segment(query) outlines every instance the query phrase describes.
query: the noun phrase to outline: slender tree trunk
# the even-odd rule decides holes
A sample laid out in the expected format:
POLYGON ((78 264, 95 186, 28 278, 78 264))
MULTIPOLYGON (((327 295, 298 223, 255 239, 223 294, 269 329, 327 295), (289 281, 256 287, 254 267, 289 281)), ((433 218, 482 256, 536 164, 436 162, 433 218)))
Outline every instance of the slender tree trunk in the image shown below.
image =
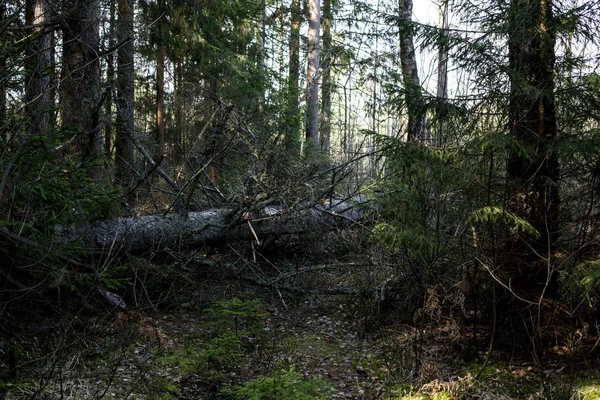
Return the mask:
POLYGON ((513 234, 506 245, 509 258, 510 278, 520 295, 536 298, 542 294, 549 298, 557 294, 557 276, 550 261, 552 252, 559 236, 559 211, 560 199, 558 187, 559 175, 559 163, 554 145, 557 135, 556 110, 554 92, 554 74, 556 34, 552 14, 552 0, 511 0, 509 23, 511 33, 508 44, 511 89, 510 93, 509 126, 511 137, 520 146, 509 157, 507 167, 509 194, 509 206, 517 215, 530 223, 540 234, 537 238, 526 236, 517 237, 513 234))
MULTIPOLYGON (((371 130, 374 134, 379 135, 379 125, 378 116, 380 113, 378 102, 378 85, 380 60, 379 49, 379 34, 375 38, 374 51, 371 53, 374 60, 372 85, 371 124, 371 130)), ((376 141, 374 137, 370 136, 367 143, 368 150, 371 154, 369 161, 368 174, 372 179, 377 179, 378 171, 378 161, 379 155, 375 152, 376 148, 376 141)), ((379 0, 377 2, 375 13, 379 15, 380 11, 381 1, 379 0)))
POLYGON ((173 138, 173 143, 177 143, 177 146, 173 146, 175 149, 172 155, 173 161, 174 163, 178 163, 187 152, 185 143, 186 131, 186 125, 184 121, 184 100, 183 95, 184 85, 183 60, 179 60, 174 63, 174 93, 175 97, 174 102, 174 108, 175 128, 173 138))
POLYGON ((118 38, 120 43, 130 39, 118 49, 117 111, 117 126, 115 145, 116 149, 115 162, 116 170, 115 178, 121 186, 126 188, 132 185, 134 166, 134 153, 131 138, 135 135, 134 128, 134 47, 133 39, 134 31, 134 0, 118 0, 119 17, 118 22, 118 38))
MULTIPOLYGON (((110 116, 109 121, 106 125, 104 131, 104 152, 108 159, 112 157, 112 153, 114 130, 114 126, 112 118, 113 114, 113 90, 109 90, 107 93, 107 97, 105 103, 105 112, 107 116, 110 116)), ((112 49, 116 44, 117 40, 116 25, 116 0, 110 0, 109 7, 109 30, 108 47, 112 49)), ((107 79, 107 85, 110 87, 115 85, 115 58, 113 53, 107 55, 106 59, 107 65, 107 69, 106 73, 107 79)))
MULTIPOLYGON (((6 80, 8 75, 7 66, 7 49, 4 38, 0 35, 0 139, 6 139, 6 105, 6 80)), ((3 26, 5 22, 6 7, 4 2, 0 0, 0 26, 3 26)))
MULTIPOLYGON (((444 107, 444 104, 447 98, 447 82, 448 60, 448 53, 449 49, 447 41, 449 24, 448 17, 448 0, 441 0, 439 4, 439 10, 440 40, 438 44, 438 60, 437 83, 437 96, 440 107, 444 107)), ((437 136, 434 145, 441 146, 444 142, 446 125, 442 115, 441 117, 438 117, 437 126, 437 136)))
MULTIPOLYGON (((265 75, 265 55, 266 33, 266 1, 262 0, 260 14, 257 28, 258 36, 257 38, 258 44, 256 59, 258 69, 261 79, 264 79, 265 75)), ((265 97, 265 91, 263 87, 260 92, 258 99, 258 108, 264 103, 265 97)))
POLYGON ((26 24, 32 27, 29 33, 32 40, 27 49, 25 97, 25 107, 26 113, 30 119, 29 134, 44 136, 49 132, 51 117, 51 110, 53 103, 51 96, 51 76, 49 72, 52 63, 51 34, 46 26, 51 8, 51 0, 28 0, 26 4, 26 24))
POLYGON ((300 131, 299 108, 299 96, 300 60, 299 56, 300 52, 300 31, 301 17, 300 0, 292 0, 291 9, 291 26, 289 48, 289 68, 288 91, 287 99, 288 103, 286 113, 286 134, 285 139, 286 147, 294 152, 300 150, 300 131))
POLYGON ((319 72, 320 50, 320 0, 309 0, 308 7, 308 57, 307 80, 307 115, 306 144, 310 152, 310 145, 316 150, 319 146, 319 139, 318 135, 319 131, 319 72))
POLYGON ((413 38, 412 19, 413 0, 399 0, 399 13, 401 18, 400 35, 400 57, 401 67, 405 91, 405 101, 408 113, 407 136, 407 140, 412 142, 425 140, 426 131, 425 114, 423 111, 423 102, 418 72, 413 38))
MULTIPOLYGON (((99 49, 99 35, 100 5, 99 0, 65 0, 65 9, 67 13, 64 17, 63 32, 63 61, 61 91, 61 111, 63 128, 70 130, 79 135, 75 143, 76 150, 80 152, 83 160, 87 160, 98 155, 101 150, 102 143, 99 126, 99 116, 101 107, 99 94, 100 68, 98 53, 99 49)), ((99 171, 90 170, 90 174, 97 176, 99 171)))
POLYGON ((164 118, 165 116, 164 81, 164 77, 166 54, 166 47, 161 43, 158 48, 156 58, 156 139, 158 159, 165 156, 165 122, 164 118))
POLYGON ((322 105, 320 143, 320 148, 327 153, 329 152, 331 139, 331 119, 332 115, 331 104, 332 85, 331 72, 332 48, 331 20, 332 20, 331 0, 324 0, 323 5, 323 16, 322 20, 323 30, 323 46, 324 54, 322 62, 322 105))

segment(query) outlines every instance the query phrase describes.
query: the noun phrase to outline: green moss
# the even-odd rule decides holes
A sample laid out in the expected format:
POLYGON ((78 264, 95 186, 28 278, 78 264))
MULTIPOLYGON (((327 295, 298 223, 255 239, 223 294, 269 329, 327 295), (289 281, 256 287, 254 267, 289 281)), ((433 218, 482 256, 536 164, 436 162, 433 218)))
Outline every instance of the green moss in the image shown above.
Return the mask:
POLYGON ((452 400, 456 398, 450 393, 446 391, 442 391, 434 394, 416 393, 410 393, 388 398, 387 400, 452 400))
POLYGON ((148 383, 147 387, 148 391, 146 399, 150 400, 174 400, 179 399, 180 390, 179 385, 168 379, 161 377, 155 376, 148 379, 148 383))
POLYGON ((340 359, 342 353, 338 343, 332 342, 325 337, 315 334, 307 334, 305 335, 295 335, 287 337, 282 341, 281 347, 281 351, 297 361, 301 358, 303 359, 308 358, 318 361, 326 357, 333 359, 340 359))
POLYGON ((600 399, 600 374, 594 374, 594 375, 577 380, 575 384, 575 392, 580 396, 576 397, 583 400, 591 400, 600 399))
POLYGON ((157 358, 157 364, 164 368, 171 368, 177 370, 181 375, 186 375, 198 372, 201 368, 201 363, 203 355, 203 352, 199 345, 195 343, 189 343, 183 347, 174 349, 166 352, 157 358))
POLYGON ((282 370, 268 377, 262 376, 238 386, 234 386, 224 391, 235 399, 244 400, 256 400, 260 399, 281 400, 327 400, 335 391, 331 383, 320 377, 315 377, 309 380, 305 380, 301 374, 291 368, 288 370, 282 370))
POLYGON ((218 334, 228 330, 234 331, 236 335, 240 336, 258 332, 262 328, 264 319, 269 315, 264 311, 261 299, 245 300, 236 297, 231 299, 216 302, 212 307, 204 310, 206 317, 206 326, 218 334))

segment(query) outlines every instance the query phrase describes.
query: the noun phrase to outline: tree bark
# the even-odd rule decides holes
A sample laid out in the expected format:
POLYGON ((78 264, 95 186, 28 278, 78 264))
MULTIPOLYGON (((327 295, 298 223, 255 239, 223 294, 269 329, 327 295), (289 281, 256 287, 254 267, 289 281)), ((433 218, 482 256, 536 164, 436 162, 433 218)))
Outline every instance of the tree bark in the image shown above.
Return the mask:
POLYGON ((166 36, 165 5, 165 0, 158 0, 158 7, 161 14, 158 21, 158 38, 156 58, 156 116, 155 120, 156 138, 156 150, 155 159, 160 160, 166 156, 165 145, 165 84, 164 74, 165 70, 166 54, 166 36))
POLYGON ((306 141, 307 151, 311 152, 311 146, 314 150, 319 148, 319 103, 319 73, 320 51, 320 0, 309 0, 308 9, 308 57, 307 80, 307 118, 306 141))
POLYGON ((332 45, 331 22, 332 17, 331 0, 324 0, 323 5, 323 16, 322 20, 323 30, 323 48, 324 54, 322 62, 322 109, 321 118, 320 141, 320 147, 324 152, 328 154, 330 148, 331 136, 331 119, 332 115, 331 104, 332 85, 331 74, 332 45))
POLYGON ((161 43, 158 47, 156 58, 156 137, 157 155, 156 159, 162 159, 165 155, 165 122, 164 118, 165 114, 164 85, 164 76, 166 53, 165 45, 161 43))
POLYGON ((25 111, 30 120, 28 131, 31 135, 46 136, 50 128, 51 116, 51 109, 53 105, 51 94, 51 75, 49 70, 52 63, 51 33, 46 23, 50 18, 51 6, 51 0, 28 0, 26 4, 26 24, 31 27, 28 32, 32 39, 27 48, 27 53, 25 85, 25 111))
POLYGON ((412 142, 421 142, 425 141, 426 129, 425 116, 420 83, 419 79, 413 37, 412 18, 413 0, 399 0, 399 12, 401 20, 400 25, 400 58, 402 74, 405 91, 405 101, 407 108, 408 117, 407 130, 407 141, 412 142))
MULTIPOLYGON (((101 105, 99 99, 100 64, 98 55, 99 49, 99 35, 100 5, 99 0, 65 0, 64 4, 66 13, 63 26, 63 64, 61 80, 61 112, 63 129, 69 130, 80 136, 75 142, 75 150, 80 152, 82 160, 87 160, 100 154, 102 144, 99 126, 99 116, 101 105)), ((90 175, 97 175, 97 171, 90 171, 90 175)))
POLYGON ((130 138, 134 136, 134 45, 133 41, 134 29, 134 0, 118 0, 119 17, 118 22, 118 39, 120 43, 124 43, 118 50, 117 110, 116 131, 115 178, 121 187, 127 188, 132 185, 134 166, 134 157, 133 144, 130 138))
MULTIPOLYGON (((266 15, 267 9, 266 0, 262 0, 261 3, 259 19, 257 23, 257 39, 258 44, 256 56, 256 61, 258 69, 261 79, 264 79, 266 70, 265 61, 266 30, 266 15)), ((263 86, 258 97, 257 109, 260 109, 264 103, 266 94, 264 85, 263 86)))
POLYGON ((225 208, 218 208, 200 212, 191 212, 186 216, 180 214, 158 215, 124 218, 94 223, 87 228, 60 226, 56 228, 56 239, 63 243, 82 241, 87 244, 92 243, 101 248, 111 248, 115 245, 131 250, 142 250, 160 247, 176 247, 200 245, 207 243, 217 244, 235 240, 262 240, 268 236, 305 233, 309 231, 333 229, 352 224, 364 218, 364 207, 367 203, 367 199, 361 195, 349 199, 320 203, 297 210, 286 210, 275 205, 266 206, 255 212, 237 211, 225 208))
POLYGON ((560 198, 558 184, 560 171, 558 157, 554 145, 557 135, 556 110, 554 92, 554 74, 556 33, 552 13, 552 0, 512 0, 509 19, 510 34, 508 43, 510 83, 509 128, 511 137, 516 144, 508 159, 507 170, 510 210, 528 222, 540 233, 538 238, 512 235, 507 244, 507 251, 510 259, 508 275, 521 295, 538 297, 542 295, 553 298, 557 289, 557 276, 549 262, 559 235, 559 214, 560 198))
POLYGON ((300 0, 292 0, 290 13, 291 25, 289 45, 289 69, 288 82, 287 105, 285 121, 285 125, 286 133, 284 137, 286 146, 289 150, 297 152, 300 148, 300 131, 299 108, 299 95, 300 61, 299 57, 300 51, 300 29, 301 19, 300 0))
MULTIPOLYGON (((104 106, 106 115, 109 116, 109 120, 104 129, 104 153, 107 158, 112 158, 114 129, 115 127, 113 123, 113 107, 115 99, 113 98, 114 92, 112 89, 107 92, 107 97, 104 106)), ((109 31, 108 46, 111 50, 116 44, 118 39, 117 36, 117 22, 116 17, 117 9, 116 0, 110 0, 109 5, 109 31)), ((109 53, 106 58, 106 62, 107 66, 106 75, 107 84, 109 88, 115 85, 115 57, 113 53, 109 53)))
POLYGON ((441 99, 446 99, 447 95, 447 81, 448 57, 449 47, 447 42, 448 38, 448 30, 449 26, 448 17, 448 0, 441 0, 439 6, 439 19, 440 39, 438 45, 438 60, 437 83, 437 97, 441 99))
MULTIPOLYGON (((6 78, 8 74, 7 67, 7 47, 4 38, 0 35, 0 139, 6 139, 6 99, 6 78)), ((4 2, 0 2, 0 26, 4 26, 5 21, 6 7, 4 2)))
POLYGON ((445 107, 445 103, 447 99, 447 88, 448 58, 449 48, 448 41, 448 30, 449 26, 448 15, 448 0, 441 0, 439 6, 439 11, 440 39, 438 45, 438 60, 437 83, 437 96, 439 104, 438 112, 437 133, 433 145, 438 146, 442 146, 445 141, 446 132, 446 123, 440 115, 439 109, 445 107))

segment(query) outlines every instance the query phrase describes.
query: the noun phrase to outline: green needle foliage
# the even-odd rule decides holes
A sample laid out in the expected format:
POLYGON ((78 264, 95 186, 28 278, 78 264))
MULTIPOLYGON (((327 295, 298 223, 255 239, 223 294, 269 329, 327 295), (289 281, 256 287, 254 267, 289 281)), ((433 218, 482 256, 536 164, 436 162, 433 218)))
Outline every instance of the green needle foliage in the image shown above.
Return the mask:
POLYGON ((276 373, 271 377, 259 377, 241 385, 230 388, 225 391, 235 399, 244 400, 324 400, 328 399, 335 391, 332 385, 324 379, 320 377, 311 378, 310 380, 305 380, 301 374, 292 368, 288 370, 283 370, 276 373))

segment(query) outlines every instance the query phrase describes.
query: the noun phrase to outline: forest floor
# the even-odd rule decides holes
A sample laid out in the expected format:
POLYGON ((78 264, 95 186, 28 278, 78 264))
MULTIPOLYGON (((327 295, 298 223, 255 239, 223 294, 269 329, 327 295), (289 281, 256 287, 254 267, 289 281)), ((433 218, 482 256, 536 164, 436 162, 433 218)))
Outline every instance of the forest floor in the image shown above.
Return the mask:
MULTIPOLYGON (((242 280, 223 279, 224 273, 214 272, 200 276, 180 275, 182 296, 174 294, 172 288, 150 301, 140 301, 139 294, 159 291, 149 285, 137 291, 137 310, 99 313, 89 310, 54 324, 55 332, 34 335, 34 342, 23 342, 18 353, 19 369, 16 378, 0 383, 0 399, 153 399, 157 400, 186 399, 376 399, 399 400, 425 399, 438 400, 463 399, 600 399, 599 360, 592 355, 572 357, 554 354, 537 363, 518 355, 493 351, 489 359, 486 352, 490 334, 482 329, 479 334, 479 344, 473 353, 460 346, 465 339, 457 336, 455 326, 447 320, 421 324, 418 329, 406 324, 376 324, 372 318, 373 302, 358 295, 319 295, 314 292, 294 293, 273 287, 252 285, 242 280)), ((322 282, 332 271, 322 268, 312 282, 322 282)), ((0 357, 0 367, 6 368, 5 358, 0 357)), ((160 268, 160 277, 171 273, 160 268)))

